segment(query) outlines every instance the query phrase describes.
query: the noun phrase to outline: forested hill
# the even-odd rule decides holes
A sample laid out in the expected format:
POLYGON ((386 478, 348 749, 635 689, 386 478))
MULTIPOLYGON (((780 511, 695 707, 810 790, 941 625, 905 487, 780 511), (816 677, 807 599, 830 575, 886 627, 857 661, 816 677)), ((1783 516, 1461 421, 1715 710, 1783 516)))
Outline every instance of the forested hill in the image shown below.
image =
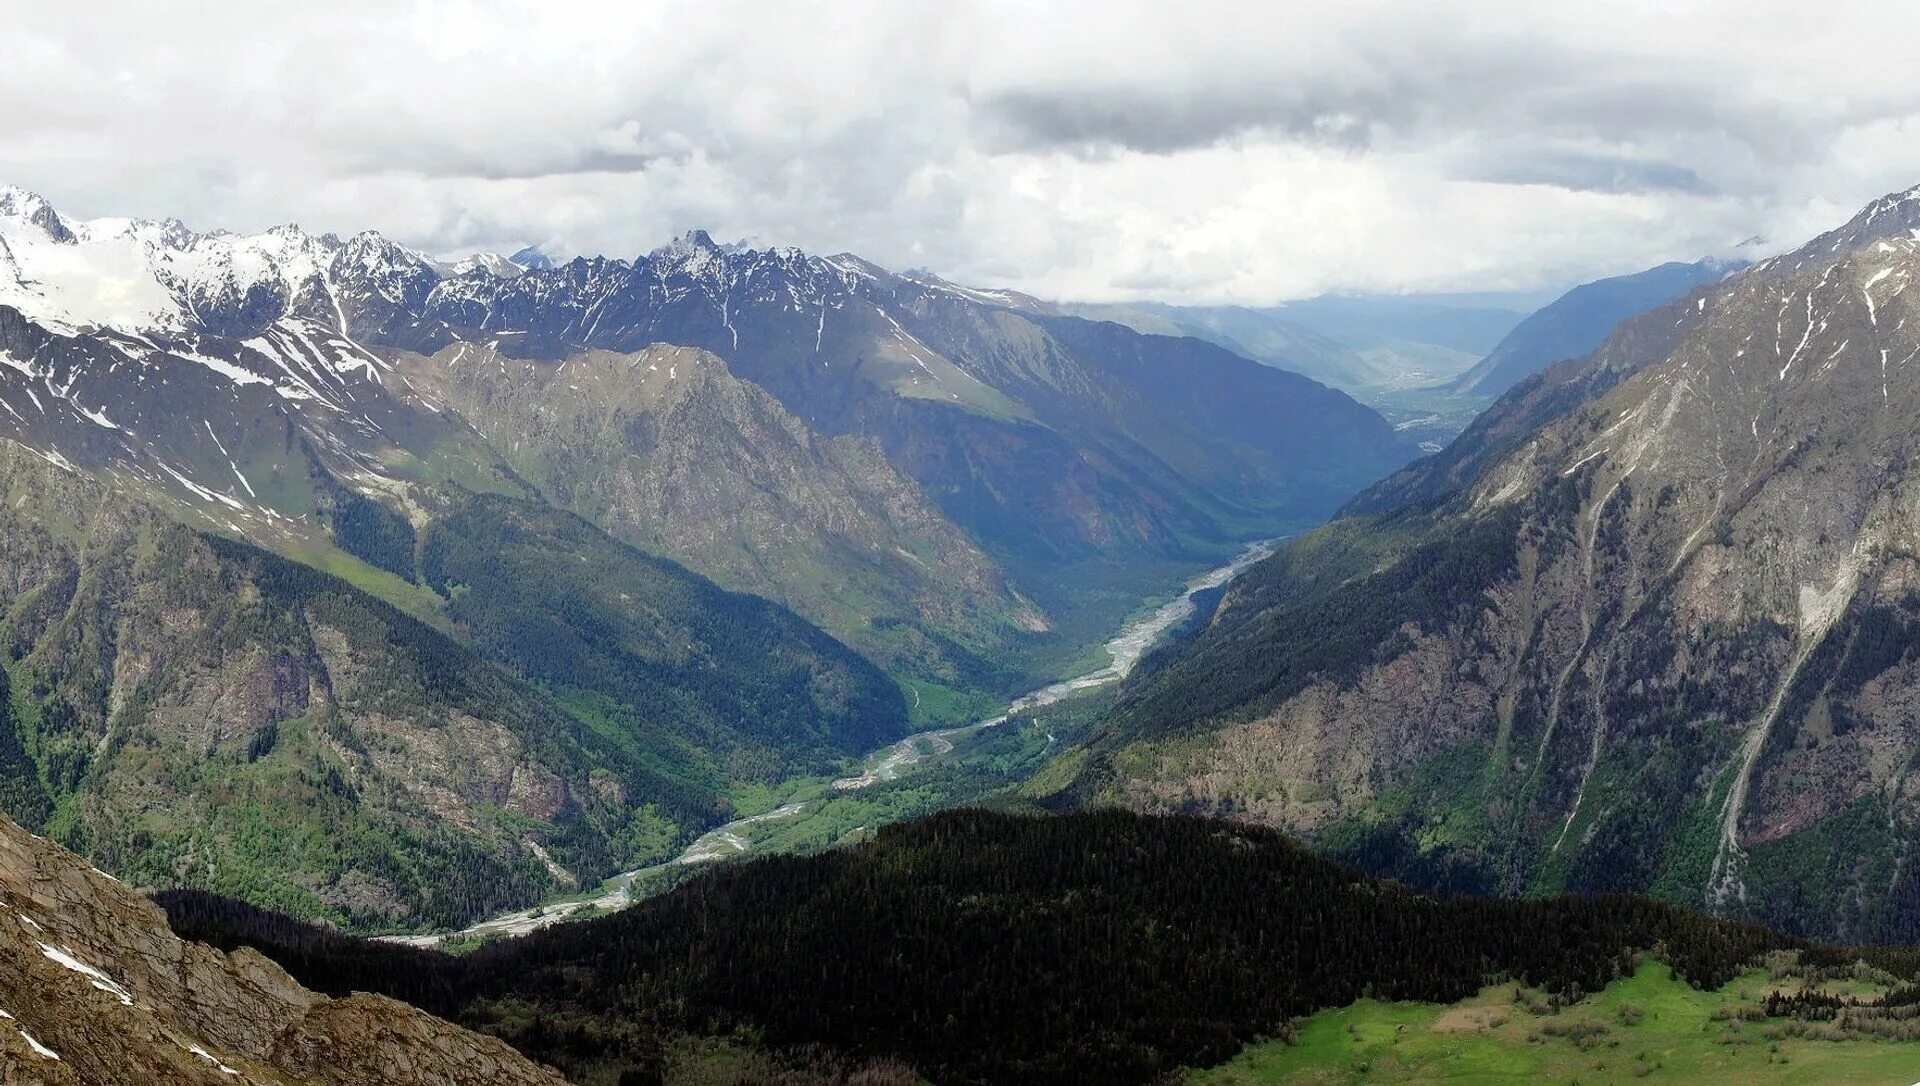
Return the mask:
POLYGON ((171 893, 160 898, 180 934, 224 947, 253 944, 316 989, 383 991, 497 1034, 582 1081, 658 1082, 692 1034, 757 1037, 774 1052, 836 1052, 839 1059, 910 1067, 941 1083, 1150 1082, 1181 1066, 1217 1062, 1297 1016, 1372 994, 1386 999, 1455 1000, 1500 975, 1557 990, 1596 990, 1629 969, 1636 951, 1654 948, 1695 984, 1723 984, 1741 963, 1797 940, 1633 897, 1440 901, 1358 875, 1313 855, 1275 831, 1192 817, 1150 817, 1110 810, 1049 818, 960 810, 884 829, 867 845, 808 857, 774 857, 718 870, 667 895, 599 920, 559 926, 459 958, 356 941, 211 896, 171 893))

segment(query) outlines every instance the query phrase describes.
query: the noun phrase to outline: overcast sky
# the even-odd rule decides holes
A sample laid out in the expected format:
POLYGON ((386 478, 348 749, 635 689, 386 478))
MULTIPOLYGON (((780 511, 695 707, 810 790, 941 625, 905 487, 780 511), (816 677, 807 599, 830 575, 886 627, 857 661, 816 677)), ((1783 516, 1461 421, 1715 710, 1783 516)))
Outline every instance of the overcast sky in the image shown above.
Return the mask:
POLYGON ((177 215, 198 228, 258 229, 284 220, 339 233, 371 228, 439 255, 536 242, 560 254, 644 252, 686 228, 933 269, 957 280, 1065 298, 1265 302, 1329 291, 1530 290, 1728 250, 1752 234, 1783 246, 1837 223, 1874 195, 1920 183, 1920 4, 1713 3, 1210 3, 1199 0, 1101 0, 1095 3, 839 2, 601 4, 459 0, 303 3, 15 1, 0 30, 0 179, 37 189, 70 215, 177 215))

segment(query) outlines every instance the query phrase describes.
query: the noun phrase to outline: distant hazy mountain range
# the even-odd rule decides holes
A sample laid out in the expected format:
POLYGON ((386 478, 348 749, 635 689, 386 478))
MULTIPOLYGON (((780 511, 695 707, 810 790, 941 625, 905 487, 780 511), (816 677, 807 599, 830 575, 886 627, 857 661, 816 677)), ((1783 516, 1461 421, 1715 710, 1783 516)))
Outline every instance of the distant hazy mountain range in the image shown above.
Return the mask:
POLYGON ((1476 364, 1449 383, 1449 390, 1471 396, 1494 397, 1528 376, 1557 362, 1581 357, 1593 351, 1621 321, 1657 307, 1699 285, 1716 281, 1745 265, 1741 263, 1710 259, 1688 264, 1668 263, 1634 274, 1603 279, 1578 286, 1525 319, 1476 364))
POLYGON ((1062 311, 1089 318, 1116 321, 1144 332, 1199 337, 1271 366, 1300 373, 1358 395, 1435 385, 1458 375, 1481 359, 1539 303, 1530 295, 1331 295, 1273 306, 1177 306, 1155 303, 1066 305, 1062 311))
POLYGON ((1474 398, 1491 398, 1531 372, 1592 351, 1619 322, 1668 301, 1694 286, 1717 279, 1745 265, 1738 261, 1708 259, 1689 264, 1673 262, 1637 273, 1583 283, 1556 297, 1523 294, 1325 296, 1273 306, 1179 306, 1153 302, 1061 305, 1059 310, 1092 319, 1112 320, 1147 333, 1194 336, 1220 345, 1257 361, 1303 374, 1366 398, 1423 388, 1438 388, 1474 398))

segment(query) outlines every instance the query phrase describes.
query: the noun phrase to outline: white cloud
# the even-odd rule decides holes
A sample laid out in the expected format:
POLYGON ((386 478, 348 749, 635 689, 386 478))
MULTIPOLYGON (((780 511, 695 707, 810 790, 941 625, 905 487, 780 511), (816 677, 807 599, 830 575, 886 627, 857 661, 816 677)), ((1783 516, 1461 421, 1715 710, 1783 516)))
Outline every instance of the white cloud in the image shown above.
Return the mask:
POLYGON ((1912 5, 1650 4, 1088 2, 565 4, 472 0, 282 6, 251 3, 93 4, 31 0, 0 29, 0 178, 34 187, 77 214, 178 215, 197 226, 253 229, 288 219, 343 233, 370 227, 440 253, 537 241, 564 252, 638 253, 689 227, 933 268, 957 279, 1057 296, 1266 301, 1323 291, 1534 288, 1722 250, 1756 232, 1786 244, 1839 221, 1872 196, 1920 181, 1920 75, 1897 54, 1920 26, 1912 5))

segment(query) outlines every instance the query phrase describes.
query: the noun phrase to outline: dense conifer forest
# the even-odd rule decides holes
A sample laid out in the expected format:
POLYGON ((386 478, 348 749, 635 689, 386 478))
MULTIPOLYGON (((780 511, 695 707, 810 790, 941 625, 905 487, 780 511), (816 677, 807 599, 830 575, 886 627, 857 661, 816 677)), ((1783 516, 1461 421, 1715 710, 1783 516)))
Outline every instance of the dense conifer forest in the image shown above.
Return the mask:
MULTIPOLYGON (((1767 951, 1794 948, 1847 960, 1859 957, 1636 897, 1440 901, 1353 873, 1268 830, 1191 817, 1149 817, 1109 810, 1055 818, 961 809, 881 830, 870 844, 806 857, 771 857, 720 869, 622 913, 484 947, 462 958, 358 941, 210 895, 169 893, 160 899, 181 934, 225 947, 252 944, 322 991, 380 990, 495 1034, 587 1081, 655 1082, 688 1036, 746 1038, 772 1052, 837 1052, 853 1060, 895 1061, 941 1082, 1150 1082, 1181 1066, 1214 1063, 1303 1015, 1370 995, 1385 999, 1455 1001, 1500 977, 1563 993, 1597 990, 1631 970, 1637 954, 1651 951, 1696 985, 1717 986, 1767 951)), ((1866 952, 1876 965, 1910 978, 1920 966, 1910 953, 1866 952)))

